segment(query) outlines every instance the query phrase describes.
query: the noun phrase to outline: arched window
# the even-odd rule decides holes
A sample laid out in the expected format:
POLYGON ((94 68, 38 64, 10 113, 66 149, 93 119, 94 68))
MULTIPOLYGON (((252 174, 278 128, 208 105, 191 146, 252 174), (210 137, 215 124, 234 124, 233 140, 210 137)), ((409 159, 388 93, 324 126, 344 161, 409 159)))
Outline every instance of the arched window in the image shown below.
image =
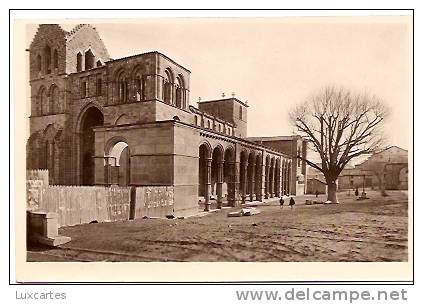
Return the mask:
POLYGON ((166 69, 165 74, 165 76, 163 86, 163 98, 164 102, 169 104, 173 104, 172 97, 173 76, 173 75, 170 69, 166 69))
POLYGON ((57 86, 53 85, 50 90, 49 109, 49 113, 52 114, 59 112, 58 106, 59 100, 59 94, 57 86))
POLYGON ((45 67, 46 74, 50 74, 51 72, 51 49, 47 44, 46 47, 44 49, 45 67))
POLYGON ((45 115, 49 113, 49 105, 47 95, 47 91, 43 86, 40 90, 39 94, 40 110, 40 115, 45 115))
POLYGON ((83 71, 82 70, 82 54, 79 52, 77 55, 77 68, 76 66, 77 72, 83 71))
POLYGON ((85 70, 88 70, 94 68, 95 57, 90 48, 89 50, 85 52, 85 70))
POLYGON ((119 102, 123 103, 128 101, 128 81, 126 76, 124 72, 121 72, 118 77, 117 80, 117 97, 119 102))
POLYGON ((101 61, 102 60, 98 60, 96 64, 97 67, 101 67, 103 65, 101 61))
POLYGON ((182 75, 178 75, 177 79, 176 98, 176 106, 183 109, 185 108, 185 86, 184 81, 182 75))
POLYGON ((142 99, 142 86, 143 88, 142 81, 142 76, 138 75, 135 78, 135 97, 136 101, 141 101, 142 99))
POLYGON ((208 122, 208 129, 211 129, 211 123, 209 119, 208 122))
POLYGON ((42 66, 41 55, 37 55, 36 60, 36 68, 37 72, 41 72, 42 68, 42 66))
POLYGON ((58 52, 55 48, 53 58, 54 68, 57 69, 58 67, 58 52))

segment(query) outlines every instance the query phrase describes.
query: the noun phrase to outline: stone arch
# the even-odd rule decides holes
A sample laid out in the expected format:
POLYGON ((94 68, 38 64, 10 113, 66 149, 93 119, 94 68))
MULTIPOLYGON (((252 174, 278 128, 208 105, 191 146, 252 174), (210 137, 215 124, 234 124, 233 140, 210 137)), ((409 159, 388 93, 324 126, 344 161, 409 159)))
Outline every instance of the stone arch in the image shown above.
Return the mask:
POLYGON ((132 84, 132 94, 133 98, 137 101, 141 101, 145 99, 145 95, 146 81, 145 77, 146 73, 145 69, 142 65, 138 64, 132 70, 130 74, 130 76, 132 84))
POLYGON ((105 163, 104 161, 105 171, 105 180, 108 185, 117 184, 121 186, 129 186, 131 183, 131 159, 130 148, 128 142, 124 137, 120 136, 116 136, 110 139, 109 139, 105 146, 104 153, 105 163))
POLYGON ((82 110, 79 116, 77 127, 77 132, 79 136, 78 156, 79 170, 79 182, 84 185, 93 185, 94 181, 95 165, 94 166, 95 146, 95 140, 93 128, 104 124, 104 115, 102 110, 98 107, 91 103, 90 103, 82 110))
POLYGON ((129 94, 130 96, 129 87, 129 78, 125 69, 121 68, 115 73, 114 82, 114 94, 115 100, 119 103, 124 103, 129 101, 129 94))
POLYGON ((131 118, 126 114, 121 114, 115 121, 114 125, 118 125, 129 124, 132 122, 131 118))
POLYGON ((38 98, 38 107, 36 107, 37 115, 47 115, 49 111, 49 107, 47 89, 44 87, 46 86, 41 86, 38 91, 37 100, 38 98))
POLYGON ((122 136, 113 136, 113 137, 109 139, 106 143, 104 147, 104 154, 107 155, 108 155, 115 145, 120 142, 126 142, 124 143, 128 144, 128 142, 126 138, 122 136))
POLYGON ((30 169, 44 169, 44 166, 42 166, 41 161, 41 147, 43 139, 42 132, 43 131, 37 131, 39 132, 34 132, 28 139, 26 148, 27 152, 26 154, 27 156, 27 168, 30 169))
POLYGON ((48 93, 49 99, 49 113, 51 114, 55 114, 59 112, 60 94, 58 86, 56 84, 52 84, 49 89, 49 95, 48 93))
POLYGON ((199 148, 200 147, 204 145, 207 149, 208 153, 207 157, 208 156, 210 159, 211 155, 211 151, 213 150, 212 146, 208 140, 204 139, 202 139, 199 144, 199 148))
POLYGON ((173 91, 174 79, 174 75, 171 68, 169 67, 167 68, 166 68, 164 72, 163 85, 163 101, 168 104, 173 104, 173 91))
POLYGON ((199 149, 199 170, 198 174, 199 178, 198 177, 199 182, 198 193, 199 196, 204 198, 207 203, 209 202, 210 194, 210 174, 211 166, 212 148, 209 142, 205 140, 200 142, 199 149))
POLYGON ((55 124, 50 124, 42 131, 42 141, 40 149, 40 155, 43 159, 42 162, 44 168, 48 170, 49 176, 49 180, 50 184, 57 184, 59 180, 60 155, 59 155, 61 148, 60 146, 61 142, 61 138, 63 133, 61 129, 55 124))
POLYGON ((104 110, 103 106, 102 106, 96 102, 90 102, 86 104, 80 109, 80 110, 77 118, 74 124, 74 129, 76 133, 81 133, 81 126, 82 120, 84 116, 90 108, 95 108, 100 111, 103 115, 104 118, 104 110))
POLYGON ((185 82, 183 76, 184 75, 178 74, 176 80, 176 105, 178 108, 185 109, 185 82))

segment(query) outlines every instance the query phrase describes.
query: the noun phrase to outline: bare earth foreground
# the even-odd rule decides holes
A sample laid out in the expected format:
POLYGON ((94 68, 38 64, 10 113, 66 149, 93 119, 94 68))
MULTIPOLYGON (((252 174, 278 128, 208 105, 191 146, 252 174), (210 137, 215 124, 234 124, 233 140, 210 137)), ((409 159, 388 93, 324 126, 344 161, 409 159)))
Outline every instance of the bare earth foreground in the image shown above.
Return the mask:
POLYGON ((297 204, 293 211, 286 205, 282 211, 276 201, 257 207, 261 211, 259 215, 230 218, 226 216, 228 212, 238 210, 239 208, 225 209, 202 216, 198 216, 184 219, 141 219, 123 222, 89 224, 60 228, 60 234, 71 237, 72 241, 60 248, 51 248, 29 247, 27 257, 28 261, 407 261, 408 219, 408 207, 407 192, 391 191, 388 197, 382 197, 376 192, 369 192, 370 199, 356 202, 355 197, 340 193, 339 198, 342 204, 304 206, 305 196, 297 198, 297 204))

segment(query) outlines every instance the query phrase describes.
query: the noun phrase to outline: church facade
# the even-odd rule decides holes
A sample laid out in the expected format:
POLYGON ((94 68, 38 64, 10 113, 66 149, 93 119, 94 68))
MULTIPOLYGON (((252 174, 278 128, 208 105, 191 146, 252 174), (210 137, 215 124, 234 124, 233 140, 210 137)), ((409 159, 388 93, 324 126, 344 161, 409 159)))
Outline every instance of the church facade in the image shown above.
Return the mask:
POLYGON ((301 194, 305 192, 306 166, 296 155, 306 156, 307 145, 299 136, 247 137, 247 120, 248 104, 234 97, 199 102, 197 108, 189 104, 190 84, 190 71, 160 52, 150 52, 118 59, 111 59, 104 44, 95 28, 90 25, 79 25, 69 32, 54 24, 40 25, 28 50, 31 95, 30 134, 27 144, 27 169, 48 169, 50 184, 69 185, 171 186, 174 190, 174 212, 180 215, 189 214, 198 209, 199 199, 208 211, 213 203, 218 208, 225 204, 235 206, 242 202, 258 200, 288 194, 301 194))

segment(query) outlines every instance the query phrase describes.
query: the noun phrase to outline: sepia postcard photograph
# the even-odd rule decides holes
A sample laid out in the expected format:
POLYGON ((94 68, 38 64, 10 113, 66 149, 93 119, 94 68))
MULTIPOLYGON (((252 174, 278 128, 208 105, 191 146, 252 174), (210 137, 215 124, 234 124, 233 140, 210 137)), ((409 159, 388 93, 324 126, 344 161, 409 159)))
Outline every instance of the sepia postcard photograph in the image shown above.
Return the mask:
POLYGON ((16 251, 18 278, 25 282, 154 281, 410 281, 413 277, 413 27, 412 12, 392 15, 338 16, 334 13, 328 16, 229 17, 103 18, 23 19, 14 21, 14 74, 16 146, 20 153, 16 158, 16 251))

